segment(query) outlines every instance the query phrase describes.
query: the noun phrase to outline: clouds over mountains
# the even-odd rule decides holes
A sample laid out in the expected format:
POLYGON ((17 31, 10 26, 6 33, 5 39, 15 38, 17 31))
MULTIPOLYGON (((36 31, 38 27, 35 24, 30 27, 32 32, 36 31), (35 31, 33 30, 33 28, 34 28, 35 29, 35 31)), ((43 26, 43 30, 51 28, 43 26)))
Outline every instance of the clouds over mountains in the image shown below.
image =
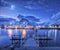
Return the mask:
POLYGON ((26 18, 30 20, 30 21, 33 20, 33 22, 37 22, 39 24, 47 25, 52 24, 59 23, 60 19, 60 1, 58 0, 0 0, 0 8, 3 7, 0 12, 1 15, 5 15, 5 17, 8 18, 9 15, 10 16, 14 16, 14 17, 9 17, 10 18, 11 18, 15 19, 19 21, 20 19, 25 17, 26 18), (11 6, 12 2, 13 3, 15 7, 14 11, 9 9, 10 7, 11 9, 11 7, 8 6, 11 6), (17 16, 16 14, 25 14, 23 15, 19 15, 19 17, 15 17, 15 16, 17 16), (4 7, 8 7, 7 9, 4 7), (37 19, 38 16, 39 19, 37 19), (6 12, 6 13, 5 14, 5 12, 6 12), (27 16, 24 16, 25 15, 27 16), (6 17, 6 16, 7 16, 7 17, 6 17))
POLYGON ((4 21, 8 21, 6 20, 10 21, 13 20, 11 21, 17 21, 17 20, 18 18, 19 22, 20 20, 25 18, 26 19, 30 21, 32 23, 34 23, 42 25, 48 25, 55 24, 59 24, 60 22, 60 13, 57 13, 58 15, 51 16, 53 17, 51 19, 45 18, 37 18, 33 16, 28 16, 18 15, 16 20, 15 18, 10 18, 12 17, 8 18, 0 17, 1 21, 3 22, 4 21), (3 19, 1 19, 1 18, 2 18, 3 19), (11 19, 11 20, 10 20, 10 19, 11 19))

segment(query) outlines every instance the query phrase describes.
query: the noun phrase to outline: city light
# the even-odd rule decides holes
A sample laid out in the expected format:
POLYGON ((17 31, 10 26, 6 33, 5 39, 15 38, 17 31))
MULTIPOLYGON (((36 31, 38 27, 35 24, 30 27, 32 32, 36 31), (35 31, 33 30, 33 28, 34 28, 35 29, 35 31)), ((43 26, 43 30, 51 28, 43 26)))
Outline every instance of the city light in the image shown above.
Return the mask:
POLYGON ((19 28, 17 27, 19 26, 15 26, 15 29, 19 28))
POLYGON ((6 29, 7 27, 5 24, 4 28, 6 29))

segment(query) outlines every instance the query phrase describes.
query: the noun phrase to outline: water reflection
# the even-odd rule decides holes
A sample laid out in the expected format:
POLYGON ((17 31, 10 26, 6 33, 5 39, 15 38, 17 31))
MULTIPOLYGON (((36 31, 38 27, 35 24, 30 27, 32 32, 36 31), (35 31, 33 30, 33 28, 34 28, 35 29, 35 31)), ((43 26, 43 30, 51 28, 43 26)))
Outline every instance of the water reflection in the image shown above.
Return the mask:
POLYGON ((22 37, 23 39, 26 35, 26 29, 22 29, 22 37))
POLYGON ((12 29, 8 29, 8 34, 10 38, 12 35, 12 29))

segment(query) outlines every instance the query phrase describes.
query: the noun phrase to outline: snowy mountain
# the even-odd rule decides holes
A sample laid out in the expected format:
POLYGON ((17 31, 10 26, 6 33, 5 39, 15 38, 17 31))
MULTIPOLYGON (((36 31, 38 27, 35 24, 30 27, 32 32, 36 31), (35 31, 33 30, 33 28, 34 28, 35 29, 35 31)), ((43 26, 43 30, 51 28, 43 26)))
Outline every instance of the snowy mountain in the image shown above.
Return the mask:
POLYGON ((9 18, 5 18, 0 16, 0 25, 9 25, 11 22, 13 24, 16 20, 17 19, 9 18))

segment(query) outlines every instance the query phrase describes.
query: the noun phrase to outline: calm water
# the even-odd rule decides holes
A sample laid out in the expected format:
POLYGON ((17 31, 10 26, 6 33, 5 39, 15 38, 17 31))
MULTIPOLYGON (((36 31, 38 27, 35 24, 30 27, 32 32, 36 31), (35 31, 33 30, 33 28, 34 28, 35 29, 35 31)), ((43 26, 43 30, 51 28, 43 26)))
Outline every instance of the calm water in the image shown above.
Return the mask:
MULTIPOLYGON (((38 30, 37 32, 34 32, 34 30, 25 30, 25 29, 18 29, 18 30, 17 29, 16 30, 12 30, 12 29, 0 29, 0 47, 3 47, 6 46, 12 43, 12 41, 10 40, 12 35, 20 35, 21 37, 18 38, 21 38, 21 37, 26 37, 26 40, 24 41, 24 44, 22 46, 35 46, 36 45, 38 47, 40 46, 40 47, 43 47, 45 46, 48 47, 48 46, 60 46, 60 30, 38 30), (45 36, 51 38, 52 40, 48 40, 48 42, 46 42, 46 40, 40 40, 40 43, 39 42, 39 41, 34 39, 35 38, 35 34, 37 34, 39 37, 45 37, 45 36), (41 44, 41 42, 43 43, 41 44), (31 45, 32 43, 33 45, 31 45), (40 44, 40 45, 39 45, 40 44)), ((18 37, 18 36, 15 36, 18 37)))

